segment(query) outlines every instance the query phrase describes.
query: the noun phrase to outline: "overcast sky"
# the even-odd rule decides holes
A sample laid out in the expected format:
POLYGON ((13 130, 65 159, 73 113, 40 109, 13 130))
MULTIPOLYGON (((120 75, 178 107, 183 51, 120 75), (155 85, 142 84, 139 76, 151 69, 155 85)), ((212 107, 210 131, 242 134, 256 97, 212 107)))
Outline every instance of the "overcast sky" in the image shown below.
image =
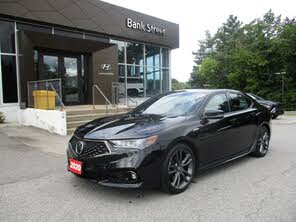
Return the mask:
POLYGON ((180 24, 180 48, 172 51, 172 77, 177 79, 180 81, 188 81, 193 65, 193 60, 192 51, 195 51, 198 47, 198 40, 202 40, 206 30, 210 30, 211 33, 215 32, 228 17, 231 14, 236 15, 242 22, 247 23, 254 19, 261 16, 271 8, 276 15, 280 14, 284 17, 288 16, 290 18, 296 16, 296 0, 213 0, 205 0, 201 1, 195 0, 185 0, 181 1, 175 0, 104 0, 104 1, 154 16, 180 24))

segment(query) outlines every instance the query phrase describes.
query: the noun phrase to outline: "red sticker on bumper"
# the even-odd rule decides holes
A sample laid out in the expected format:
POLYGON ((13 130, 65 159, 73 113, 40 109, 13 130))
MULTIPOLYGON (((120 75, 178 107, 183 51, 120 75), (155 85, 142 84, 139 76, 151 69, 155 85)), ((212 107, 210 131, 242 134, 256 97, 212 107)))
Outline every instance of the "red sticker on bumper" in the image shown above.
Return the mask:
POLYGON ((69 170, 74 173, 81 175, 82 173, 82 162, 80 161, 78 161, 74 159, 70 159, 69 162, 69 170))

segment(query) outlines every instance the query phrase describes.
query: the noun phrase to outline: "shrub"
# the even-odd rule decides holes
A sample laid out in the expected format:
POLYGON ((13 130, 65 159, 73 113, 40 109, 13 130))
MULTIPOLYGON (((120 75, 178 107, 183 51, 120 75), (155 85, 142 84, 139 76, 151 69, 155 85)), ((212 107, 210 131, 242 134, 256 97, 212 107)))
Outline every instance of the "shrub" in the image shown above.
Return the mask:
POLYGON ((0 123, 4 123, 5 117, 3 113, 1 111, 0 113, 0 123))

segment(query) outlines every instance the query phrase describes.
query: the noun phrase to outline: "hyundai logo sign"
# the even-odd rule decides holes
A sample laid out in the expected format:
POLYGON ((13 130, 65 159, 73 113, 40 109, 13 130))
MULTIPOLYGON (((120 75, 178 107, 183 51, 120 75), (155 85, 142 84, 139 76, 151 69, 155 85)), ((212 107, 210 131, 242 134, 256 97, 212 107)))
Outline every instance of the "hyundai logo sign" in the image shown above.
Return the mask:
POLYGON ((101 67, 101 69, 107 71, 111 70, 111 65, 109 64, 102 64, 101 67))

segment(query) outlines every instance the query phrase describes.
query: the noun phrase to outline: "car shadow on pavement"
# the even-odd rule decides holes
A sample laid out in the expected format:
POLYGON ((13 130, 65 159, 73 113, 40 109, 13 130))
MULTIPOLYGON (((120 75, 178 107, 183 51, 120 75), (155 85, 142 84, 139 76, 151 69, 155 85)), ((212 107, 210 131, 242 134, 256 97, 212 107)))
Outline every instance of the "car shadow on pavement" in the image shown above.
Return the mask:
MULTIPOLYGON (((131 203, 149 199, 150 200, 154 200, 159 199, 165 197, 167 198, 176 195, 170 195, 162 192, 160 188, 150 189, 145 188, 131 189, 117 188, 105 187, 98 184, 94 181, 91 181, 85 178, 79 177, 72 175, 68 175, 70 178, 69 182, 73 185, 73 189, 77 189, 81 192, 91 196, 92 197, 96 197, 99 199, 105 198, 109 201, 121 201, 131 203)), ((248 161, 249 162, 256 159, 248 156, 245 156, 233 161, 224 164, 210 169, 199 173, 194 179, 191 185, 187 191, 178 195, 182 195, 189 191, 193 191, 199 188, 198 184, 201 182, 205 182, 210 179, 233 169, 241 167, 244 165, 248 165, 248 161)))

